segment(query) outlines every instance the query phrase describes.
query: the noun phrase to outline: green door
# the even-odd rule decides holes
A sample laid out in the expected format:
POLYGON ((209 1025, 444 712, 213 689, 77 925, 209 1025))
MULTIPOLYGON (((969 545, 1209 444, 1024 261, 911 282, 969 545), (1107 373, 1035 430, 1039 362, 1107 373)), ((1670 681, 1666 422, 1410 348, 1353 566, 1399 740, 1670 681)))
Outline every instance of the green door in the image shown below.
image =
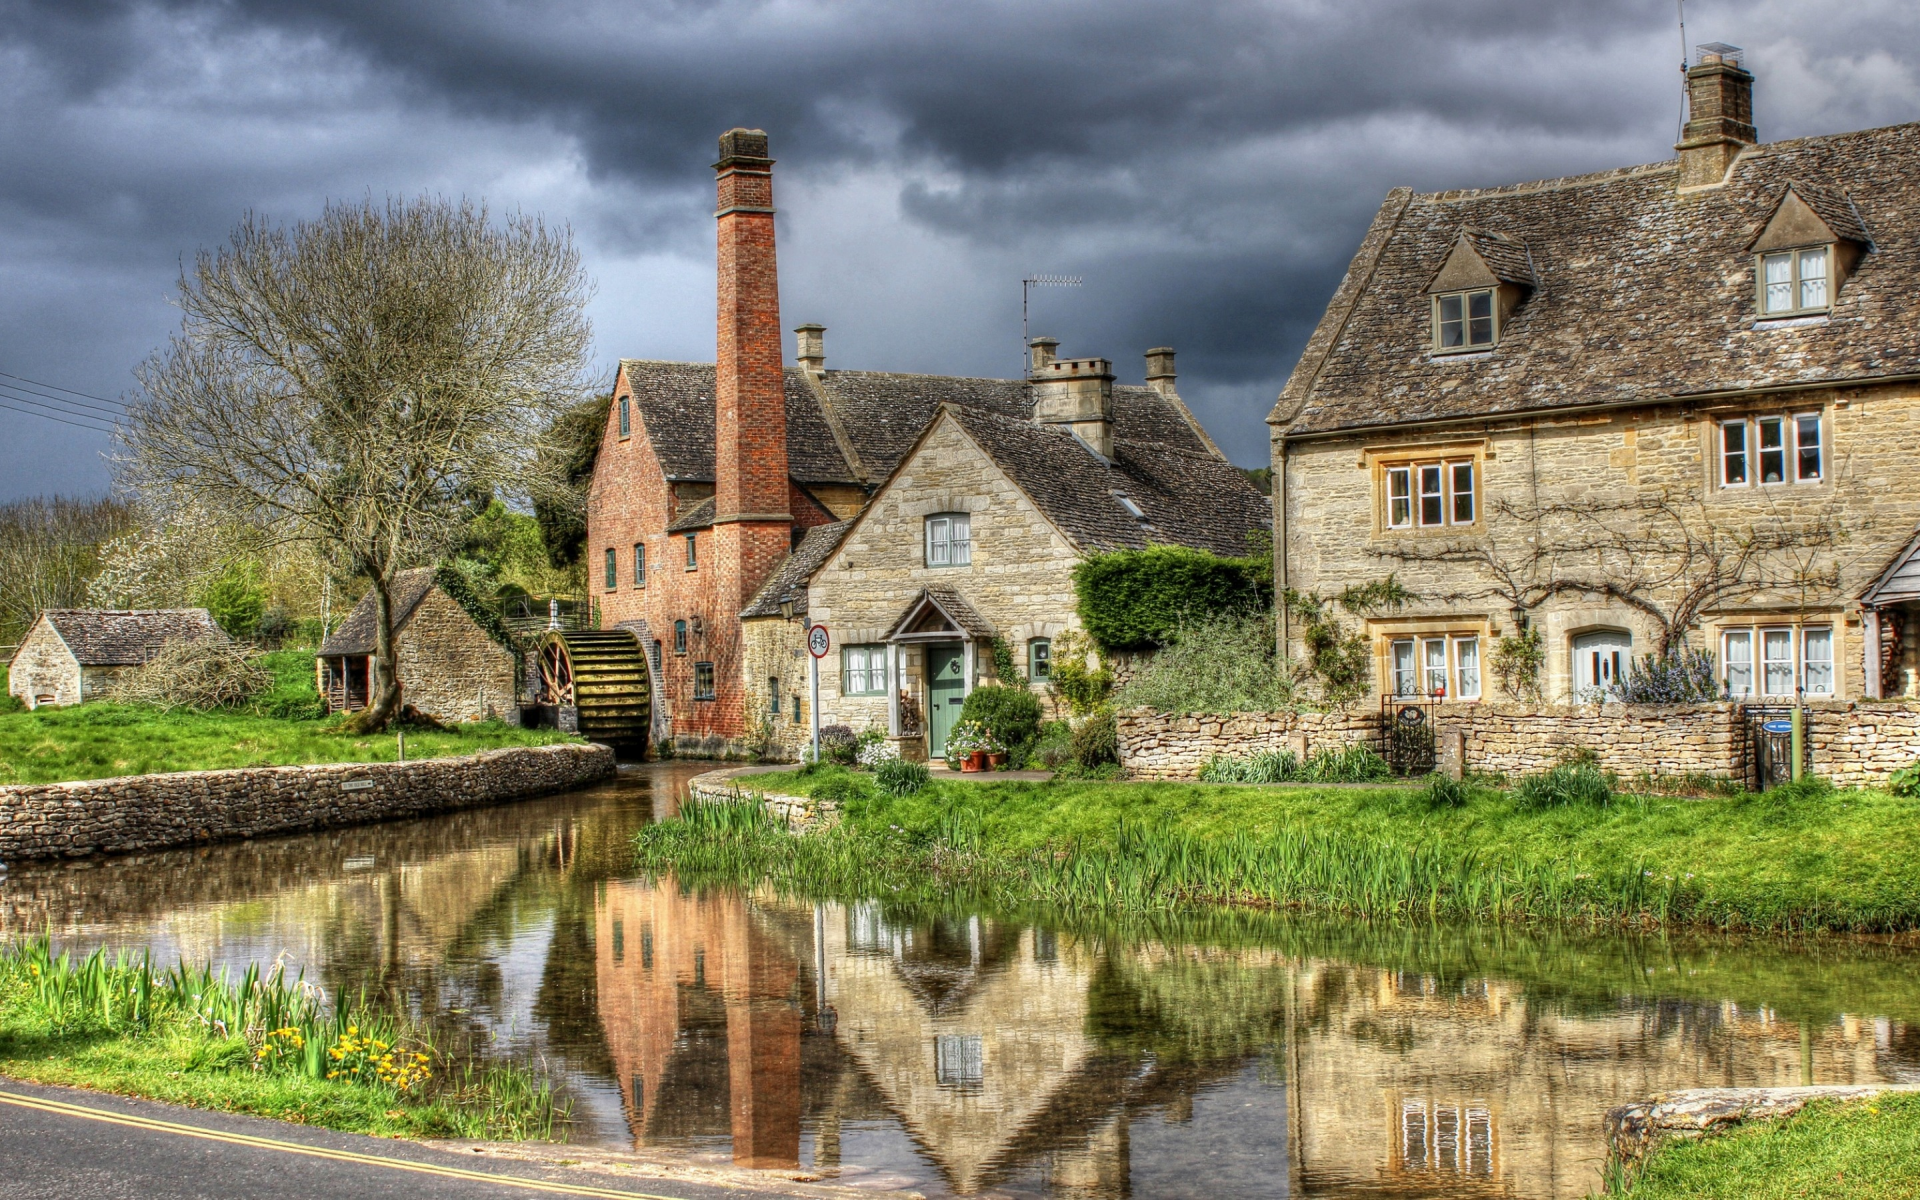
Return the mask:
POLYGON ((964 698, 964 656, 960 643, 940 643, 927 646, 929 755, 933 757, 944 757, 947 736, 958 721, 964 698))

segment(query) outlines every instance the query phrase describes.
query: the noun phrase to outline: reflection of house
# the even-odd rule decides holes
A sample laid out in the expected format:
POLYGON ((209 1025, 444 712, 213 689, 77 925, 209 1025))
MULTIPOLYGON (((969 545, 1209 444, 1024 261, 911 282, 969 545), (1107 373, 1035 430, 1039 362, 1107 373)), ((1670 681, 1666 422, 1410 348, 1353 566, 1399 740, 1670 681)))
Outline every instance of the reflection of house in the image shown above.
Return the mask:
MULTIPOLYGON (((516 661, 500 618, 467 597, 467 589, 454 579, 443 579, 433 567, 399 572, 391 588, 393 635, 403 703, 436 720, 451 721, 501 718, 517 722, 516 661)), ((324 642, 317 655, 318 685, 330 711, 353 711, 367 706, 376 636, 375 598, 371 590, 324 642)))
POLYGON ((203 608, 175 610, 110 611, 106 610, 45 610, 28 631, 9 664, 8 691, 32 708, 42 705, 70 705, 99 697, 119 675, 149 660, 168 641, 228 640, 203 608))

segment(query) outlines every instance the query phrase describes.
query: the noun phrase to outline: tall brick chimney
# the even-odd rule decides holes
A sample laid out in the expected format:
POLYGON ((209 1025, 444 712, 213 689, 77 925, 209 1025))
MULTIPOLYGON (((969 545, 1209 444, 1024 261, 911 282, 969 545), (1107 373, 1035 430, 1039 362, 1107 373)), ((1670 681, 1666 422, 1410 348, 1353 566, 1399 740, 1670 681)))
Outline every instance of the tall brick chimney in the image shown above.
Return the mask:
POLYGON ((1689 117, 1682 139, 1676 146, 1680 162, 1680 188, 1711 186, 1722 182, 1739 151, 1757 142, 1757 132, 1753 124, 1752 91, 1754 76, 1741 67, 1741 49, 1718 42, 1697 46, 1698 63, 1686 71, 1689 117))
POLYGON ((786 447, 783 368, 771 178, 767 135, 762 131, 735 128, 720 136, 717 172, 717 333, 715 416, 715 511, 713 535, 717 598, 730 615, 741 610, 790 547, 789 480, 786 447))

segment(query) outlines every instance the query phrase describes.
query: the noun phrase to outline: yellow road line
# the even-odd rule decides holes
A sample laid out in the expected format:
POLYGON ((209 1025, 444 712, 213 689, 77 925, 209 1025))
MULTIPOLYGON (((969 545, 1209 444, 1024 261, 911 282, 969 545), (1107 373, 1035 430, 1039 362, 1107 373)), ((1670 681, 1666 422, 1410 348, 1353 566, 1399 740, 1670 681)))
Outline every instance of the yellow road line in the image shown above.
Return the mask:
POLYGON ((557 1194, 608 1198, 612 1200, 685 1200, 636 1192, 566 1184, 314 1146, 270 1138, 221 1131, 1 1091, 0 1103, 71 1117, 76 1117, 145 1130, 355 1164, 500 1185, 557 1194))

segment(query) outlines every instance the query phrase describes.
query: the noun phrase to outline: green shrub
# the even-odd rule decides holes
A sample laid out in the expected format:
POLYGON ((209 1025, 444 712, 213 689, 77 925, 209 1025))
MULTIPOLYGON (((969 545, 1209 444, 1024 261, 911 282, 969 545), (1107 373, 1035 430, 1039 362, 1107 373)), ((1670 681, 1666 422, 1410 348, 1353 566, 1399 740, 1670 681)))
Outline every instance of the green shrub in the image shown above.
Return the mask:
POLYGON ((1272 712, 1291 706, 1294 689, 1276 659, 1274 616, 1270 611, 1218 614, 1198 618, 1180 626, 1166 646, 1151 657, 1141 671, 1120 690, 1116 702, 1122 708, 1143 706, 1170 713, 1272 712))
POLYGON ((1894 772, 1890 778, 1890 791, 1896 796, 1909 798, 1920 797, 1920 759, 1914 763, 1894 772))
POLYGON ((1073 573, 1078 611, 1083 625, 1101 647, 1111 650, 1147 649, 1168 643, 1183 624, 1224 614, 1253 612, 1272 607, 1271 563, 1260 559, 1226 558, 1183 547, 1157 546, 1142 550, 1128 550, 1090 556, 1076 566, 1073 573))
POLYGON ((260 655, 257 662, 272 674, 272 680, 267 689, 253 699, 252 708, 258 714, 285 720, 317 720, 327 715, 316 685, 314 655, 305 650, 281 650, 260 655))
POLYGON ((1212 756, 1203 766, 1199 775, 1200 781, 1218 783, 1277 783, 1303 780, 1305 776, 1301 761, 1291 750, 1257 752, 1244 758, 1221 755, 1212 756))
POLYGON ((1072 730, 1070 738, 1070 751, 1073 763, 1085 771, 1107 764, 1118 764, 1117 719, 1112 707, 1102 706, 1086 717, 1072 730))
POLYGON ((201 604, 222 630, 235 638, 252 638, 256 632, 266 608, 267 599, 257 564, 246 560, 237 560, 226 565, 207 587, 201 598, 201 604))
POLYGON ((1451 809, 1465 807, 1470 799, 1470 791, 1466 784, 1447 775, 1435 772, 1429 776, 1425 787, 1419 795, 1429 809, 1451 809))
POLYGON ((875 781, 881 789, 893 796, 902 797, 915 793, 928 784, 931 778, 929 768, 924 764, 893 758, 881 762, 875 772, 875 781))
POLYGON ((1576 761, 1561 764, 1542 774, 1531 776, 1521 782, 1514 794, 1516 802, 1524 809, 1539 809, 1574 806, 1606 807, 1613 799, 1612 782, 1606 774, 1588 762, 1576 761))
POLYGON ((849 725, 834 724, 821 727, 819 737, 820 751, 822 758, 829 762, 851 767, 856 761, 858 749, 857 737, 849 725))
POLYGON ((1086 635, 1070 629, 1053 640, 1049 688, 1067 703, 1075 715, 1089 714, 1106 701, 1112 687, 1112 672, 1105 665, 1090 667, 1087 660, 1092 653, 1092 647, 1086 635))
POLYGON ((1040 699, 1024 687, 987 685, 975 688, 966 698, 962 708, 961 720, 981 725, 996 741, 1010 749, 1021 746, 1036 737, 1042 714, 1040 699))
POLYGON ((1326 748, 1312 754, 1305 765, 1309 782, 1339 782, 1352 783, 1385 781, 1394 777, 1391 765, 1371 747, 1363 743, 1350 743, 1339 749, 1326 748))
POLYGON ((1024 765, 1056 771, 1072 762, 1071 726, 1063 720, 1043 723, 1032 747, 1029 751, 1024 765))

